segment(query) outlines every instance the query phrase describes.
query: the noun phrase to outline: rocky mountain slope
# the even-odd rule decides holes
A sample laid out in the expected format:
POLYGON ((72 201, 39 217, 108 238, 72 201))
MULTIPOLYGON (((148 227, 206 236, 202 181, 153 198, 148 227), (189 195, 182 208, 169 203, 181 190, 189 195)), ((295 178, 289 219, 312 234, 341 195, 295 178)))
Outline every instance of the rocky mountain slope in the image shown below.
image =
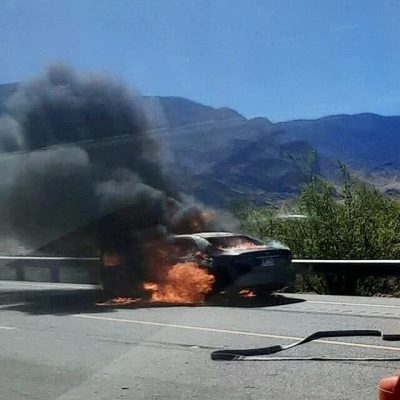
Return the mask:
POLYGON ((291 140, 306 140, 316 148, 321 155, 334 159, 339 159, 355 169, 361 168, 368 171, 387 168, 400 169, 400 116, 387 117, 369 113, 353 115, 338 115, 312 120, 304 120, 290 121, 277 124, 284 131, 291 140))

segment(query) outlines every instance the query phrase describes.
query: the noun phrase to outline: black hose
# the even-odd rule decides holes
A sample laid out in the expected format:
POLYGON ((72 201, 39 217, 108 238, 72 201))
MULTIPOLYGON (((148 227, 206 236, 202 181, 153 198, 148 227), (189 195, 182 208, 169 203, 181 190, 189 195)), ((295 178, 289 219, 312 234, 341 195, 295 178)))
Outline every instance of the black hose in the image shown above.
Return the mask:
POLYGON ((315 357, 294 357, 290 358, 280 357, 272 357, 256 358, 259 356, 269 355, 284 351, 310 342, 318 339, 338 337, 381 337, 382 340, 387 341, 400 341, 400 334, 385 334, 381 331, 377 330, 330 330, 316 332, 297 342, 287 345, 275 345, 261 348, 245 349, 229 349, 213 351, 211 354, 211 360, 237 361, 250 360, 250 357, 256 357, 251 360, 268 360, 272 361, 283 360, 343 360, 380 361, 384 360, 391 361, 400 361, 400 358, 331 358, 315 357))

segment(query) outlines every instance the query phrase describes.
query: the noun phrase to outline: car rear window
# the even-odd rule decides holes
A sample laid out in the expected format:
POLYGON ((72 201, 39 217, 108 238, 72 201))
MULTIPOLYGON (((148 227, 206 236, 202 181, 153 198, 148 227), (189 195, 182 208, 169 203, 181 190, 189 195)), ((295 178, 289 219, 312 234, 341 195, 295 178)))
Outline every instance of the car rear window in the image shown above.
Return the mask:
POLYGON ((246 236, 238 235, 239 236, 220 237, 216 237, 208 238, 208 241, 214 246, 220 249, 245 248, 256 248, 266 246, 262 242, 252 238, 246 236))

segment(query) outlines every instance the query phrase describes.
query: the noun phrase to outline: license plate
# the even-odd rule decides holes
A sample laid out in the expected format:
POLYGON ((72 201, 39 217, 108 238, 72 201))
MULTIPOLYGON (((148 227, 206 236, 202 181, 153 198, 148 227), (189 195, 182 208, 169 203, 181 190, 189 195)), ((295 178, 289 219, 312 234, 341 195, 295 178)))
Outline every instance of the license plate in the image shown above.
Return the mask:
POLYGON ((274 264, 274 260, 270 258, 264 258, 266 259, 261 259, 261 261, 260 266, 262 267, 266 267, 273 266, 274 264))

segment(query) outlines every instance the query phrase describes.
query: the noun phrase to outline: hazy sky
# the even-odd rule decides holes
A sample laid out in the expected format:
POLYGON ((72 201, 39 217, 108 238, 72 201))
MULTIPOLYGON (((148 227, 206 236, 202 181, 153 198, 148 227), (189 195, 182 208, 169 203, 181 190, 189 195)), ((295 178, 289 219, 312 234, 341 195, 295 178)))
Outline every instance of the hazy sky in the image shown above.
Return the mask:
POLYGON ((275 122, 295 118, 312 118, 334 113, 376 112, 386 115, 400 114, 400 0, 380 0, 269 0, 32 0, 0 0, 0 83, 19 81, 31 78, 52 61, 59 60, 83 70, 94 70, 109 73, 138 88, 143 94, 184 96, 213 106, 229 106, 248 116, 266 116, 275 122))

